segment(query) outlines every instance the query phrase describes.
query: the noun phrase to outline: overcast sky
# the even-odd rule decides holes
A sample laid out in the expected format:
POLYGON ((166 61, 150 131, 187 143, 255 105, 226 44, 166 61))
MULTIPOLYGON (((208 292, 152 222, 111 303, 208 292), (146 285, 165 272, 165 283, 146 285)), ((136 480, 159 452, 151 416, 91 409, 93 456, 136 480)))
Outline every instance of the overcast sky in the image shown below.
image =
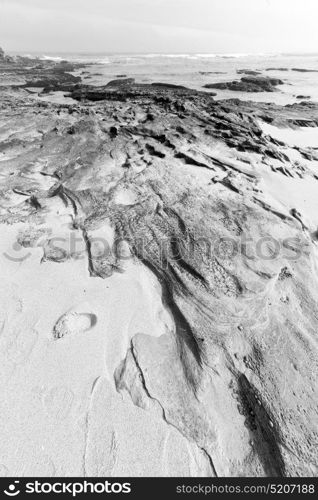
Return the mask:
POLYGON ((175 53, 256 52, 318 52, 318 0, 0 0, 0 44, 6 51, 35 52, 157 52, 175 53))

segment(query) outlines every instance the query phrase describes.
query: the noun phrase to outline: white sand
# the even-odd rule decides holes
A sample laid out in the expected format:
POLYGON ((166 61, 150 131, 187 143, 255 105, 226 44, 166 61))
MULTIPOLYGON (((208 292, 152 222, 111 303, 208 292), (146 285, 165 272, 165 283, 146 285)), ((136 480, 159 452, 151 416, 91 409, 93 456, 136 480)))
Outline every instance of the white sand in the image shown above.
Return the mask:
POLYGON ((276 139, 282 141, 291 146, 306 147, 311 147, 318 148, 318 127, 301 127, 296 130, 289 128, 279 128, 275 126, 265 123, 261 122, 260 126, 265 134, 267 134, 276 139))
MULTIPOLYGON (((158 336, 174 328, 172 319, 162 305, 159 285, 145 268, 131 260, 125 263, 125 273, 117 274, 106 280, 89 277, 86 257, 59 263, 51 262, 40 263, 43 252, 42 248, 14 248, 17 232, 26 229, 26 225, 19 224, 12 226, 0 225, 0 264, 2 271, 0 294, 1 309, 0 314, 0 389, 2 395, 0 405, 0 435, 1 449, 0 474, 7 475, 52 476, 57 475, 132 475, 199 474, 199 468, 204 472, 204 459, 196 447, 189 449, 188 441, 176 430, 163 421, 160 414, 149 413, 134 406, 129 397, 124 400, 114 387, 113 372, 125 356, 131 339, 136 333, 158 336), (67 334, 63 338, 54 339, 54 327, 67 334), (26 257, 22 262, 11 261, 20 257, 26 257)), ((63 234, 63 226, 67 221, 67 213, 61 219, 59 236, 63 234)), ((51 213, 48 219, 55 235, 54 218, 51 213)))

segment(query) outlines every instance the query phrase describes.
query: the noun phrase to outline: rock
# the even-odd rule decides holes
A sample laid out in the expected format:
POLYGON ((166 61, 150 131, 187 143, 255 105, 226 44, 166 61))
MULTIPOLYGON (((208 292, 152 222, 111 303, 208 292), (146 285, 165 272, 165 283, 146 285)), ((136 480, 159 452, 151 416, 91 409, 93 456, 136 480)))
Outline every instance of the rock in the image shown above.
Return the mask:
POLYGON ((314 69, 310 69, 298 68, 292 68, 291 71, 306 73, 308 72, 312 73, 313 72, 318 72, 318 70, 314 69))
POLYGON ((282 80, 276 78, 264 77, 255 76, 255 77, 249 76, 251 77, 242 77, 240 81, 224 82, 215 83, 209 84, 204 85, 204 89, 205 88, 236 91, 245 92, 273 92, 277 89, 275 87, 284 83, 282 80))
POLYGON ((269 67, 271 68, 266 68, 265 71, 289 71, 289 68, 281 67, 276 68, 274 67, 269 67))
POLYGON ((281 79, 277 78, 267 77, 244 77, 240 80, 243 82, 249 83, 261 86, 261 87, 274 86, 281 85, 284 83, 281 79))
POLYGON ((81 80, 80 76, 75 76, 69 73, 62 71, 56 71, 50 72, 43 74, 43 78, 36 80, 28 80, 24 85, 24 87, 36 87, 40 88, 42 87, 46 89, 46 91, 51 90, 55 91, 60 90, 69 91, 71 87, 75 84, 80 82, 81 80))
POLYGON ((0 47, 0 63, 10 63, 14 62, 14 58, 5 54, 4 50, 0 47))
POLYGON ((219 71, 199 71, 199 74, 204 75, 219 74, 225 74, 225 72, 219 71))
POLYGON ((244 69, 238 69, 237 72, 239 74, 244 74, 248 75, 253 76, 261 75, 261 73, 260 71, 244 69))
POLYGON ((61 62, 56 64, 52 69, 53 73, 60 73, 71 72, 75 71, 76 67, 73 64, 66 61, 61 61, 61 62))
MULTIPOLYGON (((113 90, 107 86, 101 87, 97 87, 93 88, 90 86, 86 86, 82 85, 77 87, 73 87, 71 91, 71 97, 76 100, 80 101, 84 100, 95 101, 110 100, 125 101, 132 95, 127 92, 113 92, 113 90)), ((120 89, 120 85, 116 88, 120 89)))
POLYGON ((81 85, 73 89, 71 95, 73 99, 80 100, 85 99, 94 101, 105 100, 113 100, 124 101, 132 97, 141 98, 151 95, 156 100, 167 106, 172 106, 176 109, 181 112, 184 106, 183 102, 174 99, 183 95, 191 96, 200 94, 199 92, 183 87, 185 86, 166 83, 140 84, 134 83, 134 79, 127 79, 125 80, 115 80, 116 83, 110 82, 105 86, 96 87, 98 86, 81 85), (122 81, 125 83, 121 84, 117 83, 122 81), (130 80, 127 85, 126 80, 130 80))
POLYGON ((133 78, 125 78, 123 79, 118 79, 109 81, 106 86, 109 87, 116 87, 129 86, 134 84, 135 83, 135 79, 133 78))
POLYGON ((186 89, 186 87, 182 85, 166 83, 159 82, 158 82, 151 83, 152 86, 157 87, 169 89, 186 89))

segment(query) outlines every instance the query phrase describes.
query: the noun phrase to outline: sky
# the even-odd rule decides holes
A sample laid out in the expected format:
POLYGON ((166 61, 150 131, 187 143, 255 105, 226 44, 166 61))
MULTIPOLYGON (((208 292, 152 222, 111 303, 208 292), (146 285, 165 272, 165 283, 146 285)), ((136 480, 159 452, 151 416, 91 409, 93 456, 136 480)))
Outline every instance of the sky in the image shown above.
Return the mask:
POLYGON ((227 53, 318 52, 318 0, 0 0, 0 44, 6 52, 17 51, 21 53, 35 52, 118 52, 153 53, 227 53))

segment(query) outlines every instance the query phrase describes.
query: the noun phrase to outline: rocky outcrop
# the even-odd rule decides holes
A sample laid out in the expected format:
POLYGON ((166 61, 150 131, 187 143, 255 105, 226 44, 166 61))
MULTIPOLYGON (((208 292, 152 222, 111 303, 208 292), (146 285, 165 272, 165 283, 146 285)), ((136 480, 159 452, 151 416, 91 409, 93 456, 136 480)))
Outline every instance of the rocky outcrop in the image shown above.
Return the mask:
POLYGON ((291 71, 299 72, 303 73, 307 73, 318 72, 318 70, 313 69, 297 68, 291 68, 291 71))
POLYGON ((69 91, 73 85, 79 83, 82 79, 69 73, 62 71, 54 71, 52 72, 46 72, 42 79, 29 80, 23 85, 26 87, 37 87, 41 88, 43 87, 45 91, 56 91, 60 90, 69 91))
POLYGON ((135 79, 133 78, 119 78, 121 79, 112 80, 108 82, 106 86, 109 87, 121 87, 130 86, 134 84, 135 83, 135 79))
POLYGON ((204 75, 219 74, 225 74, 225 72, 221 71, 199 71, 199 74, 204 75))
POLYGON ((5 78, 12 82, 16 80, 21 86, 28 87, 33 87, 44 88, 46 92, 58 90, 70 91, 70 86, 73 86, 81 81, 81 78, 71 73, 81 68, 86 65, 82 63, 70 63, 66 61, 57 62, 49 59, 43 60, 37 58, 18 56, 12 57, 4 55, 3 50, 0 59, 0 75, 3 81, 5 74, 5 78))
POLYGON ((3 63, 12 63, 14 61, 13 57, 6 55, 3 49, 0 46, 0 64, 3 63))
POLYGON ((254 76, 261 75, 261 73, 260 71, 245 69, 238 69, 237 72, 239 74, 246 74, 244 75, 254 76))
MULTIPOLYGON (((197 92, 180 85, 161 83, 144 84, 134 83, 133 79, 127 79, 129 80, 133 80, 122 84, 118 83, 124 80, 116 80, 117 83, 110 82, 105 86, 100 86, 78 85, 72 89, 70 96, 74 99, 79 100, 101 101, 104 100, 114 100, 125 101, 134 97, 139 98, 145 98, 150 94, 155 100, 166 103, 167 106, 177 98, 184 96, 188 97, 203 94, 203 92, 197 92), (168 89, 172 91, 172 94, 167 94, 168 89)), ((181 110, 185 105, 179 100, 177 105, 181 110)))
POLYGON ((251 76, 247 77, 242 77, 240 81, 224 82, 213 83, 204 85, 204 88, 212 89, 227 90, 245 92, 274 92, 277 86, 284 83, 282 80, 275 78, 255 76, 251 76))
POLYGON ((172 89, 182 89, 182 90, 186 89, 186 87, 182 85, 175 84, 163 82, 153 82, 151 85, 155 87, 161 88, 172 89))

